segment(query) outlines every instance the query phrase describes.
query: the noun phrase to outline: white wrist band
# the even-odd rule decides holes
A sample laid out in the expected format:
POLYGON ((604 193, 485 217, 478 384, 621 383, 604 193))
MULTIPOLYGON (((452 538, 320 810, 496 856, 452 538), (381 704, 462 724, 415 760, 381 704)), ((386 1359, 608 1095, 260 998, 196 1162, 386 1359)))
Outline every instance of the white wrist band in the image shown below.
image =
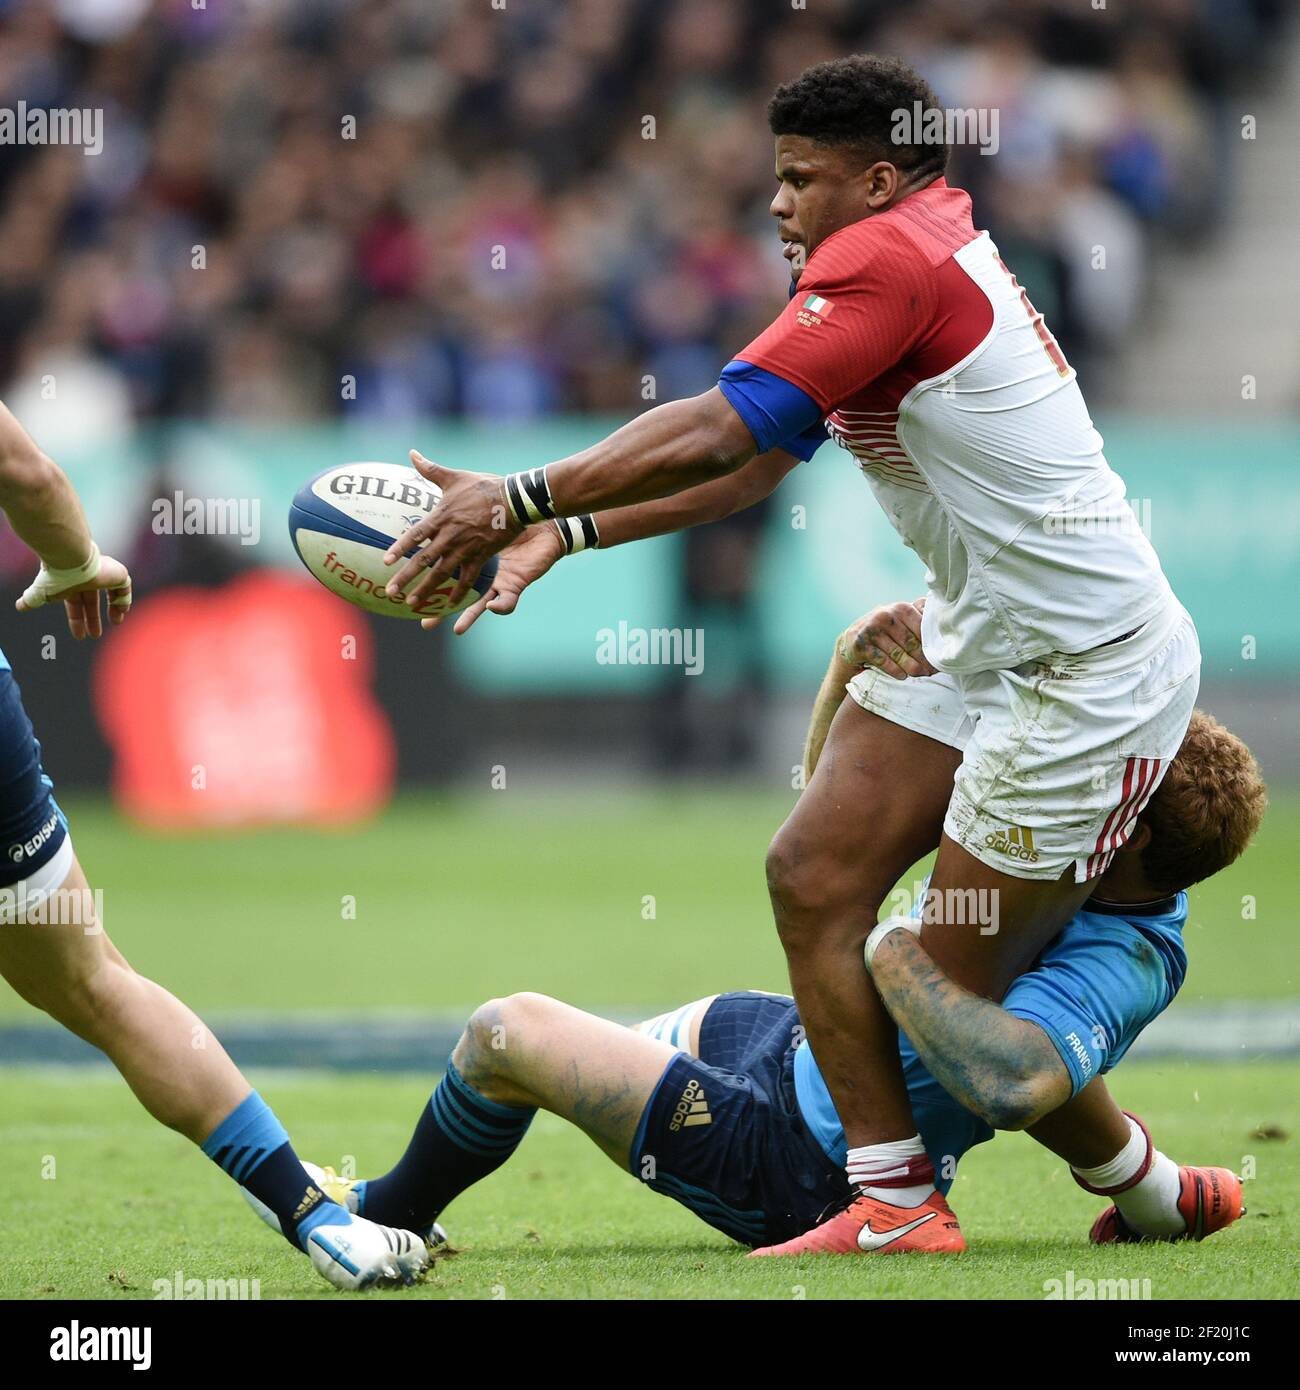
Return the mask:
POLYGON ((921 931, 922 923, 919 919, 895 915, 885 919, 872 930, 867 939, 864 948, 864 958, 868 971, 871 970, 874 956, 881 942, 891 933, 896 930, 906 930, 919 937, 921 931))
POLYGON ((545 467, 509 474, 504 481, 507 499, 517 520, 522 527, 555 517, 545 467))
POLYGON ((93 540, 90 556, 81 566, 67 569, 52 569, 43 562, 35 579, 21 595, 25 608, 32 609, 42 606, 54 596, 65 591, 86 585, 97 577, 101 563, 101 552, 93 540))
POLYGON ((574 554, 585 549, 594 548, 599 544, 599 534, 593 517, 590 513, 570 518, 555 517, 553 521, 568 554, 574 554))

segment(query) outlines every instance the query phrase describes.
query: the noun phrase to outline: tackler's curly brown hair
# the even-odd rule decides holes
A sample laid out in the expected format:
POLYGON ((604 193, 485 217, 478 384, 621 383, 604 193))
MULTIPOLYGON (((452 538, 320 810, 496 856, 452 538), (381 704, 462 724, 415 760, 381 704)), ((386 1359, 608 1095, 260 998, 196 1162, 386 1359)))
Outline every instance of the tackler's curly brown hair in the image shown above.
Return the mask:
POLYGON ((1181 748, 1141 818, 1152 831, 1148 845, 1142 850, 1142 867, 1148 880, 1163 891, 1175 891, 1204 880, 1234 862, 1243 852, 1257 832, 1267 805, 1267 791, 1258 762, 1245 743, 1206 712, 1195 710, 1181 748))

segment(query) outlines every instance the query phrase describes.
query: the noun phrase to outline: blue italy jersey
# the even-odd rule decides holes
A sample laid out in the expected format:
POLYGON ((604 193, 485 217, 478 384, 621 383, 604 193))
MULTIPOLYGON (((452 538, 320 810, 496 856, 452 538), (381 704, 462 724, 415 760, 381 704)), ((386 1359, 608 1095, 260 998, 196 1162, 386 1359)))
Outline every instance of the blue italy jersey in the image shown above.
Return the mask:
MULTIPOLYGON (((1015 981, 1001 1003, 1008 1012, 1041 1026, 1069 1070, 1073 1094, 1118 1063, 1142 1029, 1168 1006, 1183 983, 1188 962, 1181 935, 1188 911, 1185 892, 1150 905, 1106 905, 1090 901, 1039 958, 1033 969, 1015 981)), ((927 1070, 907 1036, 900 1031, 900 1052, 914 1118, 945 1193, 950 1185, 955 1162, 968 1148, 992 1138, 994 1129, 955 1101, 927 1070)), ((843 1131, 812 1052, 806 1044, 797 1051, 794 1066, 797 1100, 805 1122, 833 1162, 842 1165, 847 1154, 843 1131)))

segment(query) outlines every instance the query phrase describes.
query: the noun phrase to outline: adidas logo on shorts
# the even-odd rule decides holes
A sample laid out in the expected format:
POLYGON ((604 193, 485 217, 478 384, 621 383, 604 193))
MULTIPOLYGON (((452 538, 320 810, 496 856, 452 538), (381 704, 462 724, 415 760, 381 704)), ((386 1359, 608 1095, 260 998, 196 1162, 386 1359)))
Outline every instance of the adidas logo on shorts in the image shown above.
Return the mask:
POLYGON ((702 1087, 697 1080, 692 1079, 687 1085, 681 1098, 677 1103, 669 1127, 671 1132, 677 1132, 684 1127, 710 1124, 712 1120, 702 1087))
POLYGON ((1038 862, 1039 855, 1034 845, 1032 832, 1029 828, 1012 826, 987 835, 984 842, 987 847, 1010 858, 1025 862, 1038 862))

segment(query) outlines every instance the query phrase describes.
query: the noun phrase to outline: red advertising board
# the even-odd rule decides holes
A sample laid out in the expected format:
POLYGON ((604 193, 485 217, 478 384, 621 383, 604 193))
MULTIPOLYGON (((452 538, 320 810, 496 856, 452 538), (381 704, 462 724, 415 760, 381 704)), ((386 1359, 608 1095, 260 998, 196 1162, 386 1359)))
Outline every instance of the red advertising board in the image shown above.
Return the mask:
POLYGON ((114 751, 113 793, 125 811, 151 826, 184 828, 281 823, 335 825, 361 820, 381 807, 391 794, 395 770, 394 738, 386 716, 371 692, 373 655, 366 617, 312 583, 273 569, 250 572, 220 589, 176 588, 152 594, 105 645, 95 678, 95 704, 102 728, 114 751))

